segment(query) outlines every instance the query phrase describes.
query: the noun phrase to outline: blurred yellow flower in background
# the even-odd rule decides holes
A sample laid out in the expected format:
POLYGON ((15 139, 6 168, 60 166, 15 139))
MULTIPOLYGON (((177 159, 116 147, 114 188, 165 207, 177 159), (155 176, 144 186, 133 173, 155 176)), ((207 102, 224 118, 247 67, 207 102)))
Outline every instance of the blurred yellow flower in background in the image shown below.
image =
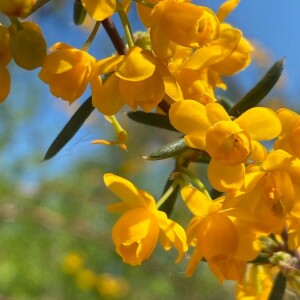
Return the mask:
POLYGON ((62 265, 64 271, 69 274, 74 274, 83 268, 83 266, 84 262, 82 257, 77 253, 76 252, 72 252, 70 253, 64 257, 62 265))

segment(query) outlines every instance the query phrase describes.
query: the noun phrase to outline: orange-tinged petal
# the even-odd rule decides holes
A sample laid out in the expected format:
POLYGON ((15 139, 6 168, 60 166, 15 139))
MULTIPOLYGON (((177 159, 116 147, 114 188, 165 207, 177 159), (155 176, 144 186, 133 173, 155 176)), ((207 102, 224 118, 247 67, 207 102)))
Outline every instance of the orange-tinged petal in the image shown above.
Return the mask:
POLYGON ((11 81, 9 72, 6 67, 5 65, 0 64, 0 80, 1 84, 0 89, 0 103, 1 103, 7 98, 8 94, 9 94, 11 81))
POLYGON ((212 206, 214 206, 214 202, 210 199, 204 194, 195 188, 190 186, 185 186, 181 191, 181 195, 185 203, 191 212, 196 216, 206 216, 210 211, 212 206))
POLYGON ((39 77, 50 85, 50 89, 51 93, 55 96, 63 99, 71 103, 80 97, 85 90, 87 86, 88 82, 89 70, 80 64, 78 64, 64 73, 58 74, 48 73, 42 69, 40 73, 39 72, 39 77), (68 80, 64 79, 68 78, 68 80))
POLYGON ((116 10, 117 6, 117 1, 115 0, 96 0, 98 1, 92 0, 81 0, 82 4, 92 18, 98 21, 102 21, 107 18, 113 15, 116 10))
POLYGON ((226 0, 219 8, 217 14, 217 16, 220 22, 224 22, 224 21, 229 14, 236 8, 240 1, 241 0, 226 0))
POLYGON ((159 227, 156 218, 148 210, 141 208, 130 210, 123 215, 121 217, 113 227, 113 240, 115 244, 117 253, 121 256, 124 262, 133 265, 139 265, 146 259, 150 257, 157 243, 159 232, 159 227))
POLYGON ((134 81, 121 80, 120 78, 119 85, 120 92, 127 105, 130 106, 133 110, 137 110, 139 105, 145 112, 149 112, 155 108, 161 102, 163 98, 165 93, 165 89, 163 79, 155 73, 154 75, 142 81, 132 82, 134 81))
POLYGON ((170 41, 168 37, 165 33, 165 32, 161 30, 161 27, 157 26, 155 26, 150 29, 150 31, 151 43, 153 51, 158 58, 163 59, 167 59, 171 58, 174 54, 176 49, 176 45, 178 45, 171 41, 170 41))
POLYGON ((0 64, 2 65, 6 65, 10 62, 11 58, 10 43, 10 33, 8 29, 9 28, 3 27, 5 26, 0 25, 0 64))
POLYGON ((177 263, 182 259, 183 255, 188 249, 188 247, 186 241, 186 235, 184 230, 180 225, 173 221, 167 218, 166 214, 164 212, 158 211, 157 213, 158 217, 158 221, 160 229, 160 240, 164 249, 169 250, 172 246, 173 245, 178 251, 178 256, 176 260, 177 263))
POLYGON ((115 203, 108 206, 107 209, 109 212, 118 213, 124 213, 130 209, 126 204, 122 202, 117 202, 119 203, 115 203))
POLYGON ((198 247, 196 247, 189 261, 189 263, 187 269, 185 273, 186 276, 192 276, 195 271, 197 266, 201 261, 203 257, 203 253, 202 253, 200 248, 198 247))
POLYGON ((134 47, 129 50, 127 55, 125 56, 123 61, 117 69, 115 75, 120 78, 129 81, 136 82, 144 80, 150 77, 154 74, 156 68, 155 59, 153 55, 150 51, 144 50, 138 47, 134 47))
POLYGON ((61 42, 59 42, 55 43, 55 44, 51 46, 49 50, 51 51, 60 50, 65 50, 74 49, 73 47, 65 43, 61 42))
MULTIPOLYGON (((140 191, 129 181, 119 176, 115 175, 111 173, 107 173, 105 174, 104 175, 104 181, 106 186, 117 196, 129 207, 131 208, 142 207, 146 208, 148 207, 148 203, 141 197, 140 191)), ((152 202, 155 202, 153 198, 152 197, 152 202)))
MULTIPOLYGON (((250 55, 254 50, 253 46, 251 44, 247 39, 242 36, 241 37, 237 45, 232 53, 223 60, 213 66, 214 71, 215 71, 221 75, 227 76, 231 76, 244 69, 250 64, 251 60, 251 55, 250 55)), ((230 28, 232 27, 228 24, 223 23, 222 25, 222 29, 221 33, 226 28, 230 28)))
POLYGON ((183 95, 181 89, 181 87, 175 78, 170 72, 167 66, 166 66, 158 61, 157 61, 156 65, 157 71, 162 78, 164 83, 165 91, 166 95, 170 97, 171 99, 176 101, 183 100, 183 95))
POLYGON ((210 124, 207 118, 205 106, 195 101, 191 100, 186 100, 182 101, 178 101, 172 104, 169 112, 169 116, 171 124, 179 131, 189 135, 196 135, 199 137, 205 137, 207 131, 210 126, 210 124))
POLYGON ((151 14, 150 27, 152 28, 156 26, 160 27, 161 31, 164 31, 168 38, 177 44, 188 47, 200 47, 217 38, 219 34, 220 25, 218 19, 211 9, 206 7, 198 6, 194 4, 180 1, 160 1, 155 6, 151 14))
POLYGON ((222 284, 223 280, 232 280, 241 281, 245 272, 246 268, 246 263, 245 261, 241 261, 234 259, 229 259, 231 260, 217 261, 209 261, 208 263, 211 270, 219 280, 222 284))
POLYGON ((94 78, 91 82, 93 105, 103 114, 108 116, 116 114, 122 107, 125 103, 123 98, 119 91, 119 79, 113 73, 106 81, 104 85, 100 86, 94 78))
POLYGON ((51 53, 50 53, 44 63, 43 68, 47 70, 53 74, 60 74, 68 71, 72 69, 75 65, 76 61, 72 55, 73 51, 71 50, 63 50, 51 53))
POLYGON ((245 174, 245 169, 244 164, 240 164, 232 166, 225 165, 215 159, 211 159, 208 168, 208 176, 209 180, 213 187, 219 191, 226 192, 232 191, 241 188, 244 182, 245 174))
POLYGON ((234 120, 237 124, 247 132, 252 139, 257 140, 270 140, 277 137, 281 131, 281 125, 280 121, 278 117, 274 111, 268 108, 262 107, 254 107, 244 112, 241 116, 234 120))
POLYGON ((184 65, 184 67, 189 69, 196 70, 202 70, 220 62, 230 56, 237 46, 241 38, 242 34, 239 30, 233 28, 229 28, 222 31, 221 37, 215 41, 207 45, 207 47, 203 47, 196 50, 190 57, 184 65))
POLYGON ((239 243, 238 248, 234 256, 234 258, 239 260, 246 261, 250 261, 255 259, 259 253, 262 247, 259 239, 258 238, 258 233, 253 230, 252 228, 252 224, 248 222, 242 220, 238 218, 231 218, 231 219, 235 225, 236 228, 239 236, 239 243))
POLYGON ((196 247, 201 249, 200 251, 202 252, 204 257, 209 261, 220 261, 231 258, 237 250, 239 242, 238 237, 238 233, 233 223, 229 218, 224 212, 218 212, 207 216, 203 219, 199 225, 199 230, 197 243, 196 247))
MULTIPOLYGON (((145 27, 149 27, 150 21, 151 11, 148 6, 147 8, 145 5, 140 4, 136 2, 136 6, 139 18, 144 25, 145 27)), ((157 0, 149 0, 149 2, 154 4, 158 2, 157 0)))
POLYGON ((124 59, 124 55, 116 55, 118 56, 113 56, 97 61, 93 67, 91 76, 98 76, 101 74, 107 74, 111 73, 117 69, 117 68, 124 59))

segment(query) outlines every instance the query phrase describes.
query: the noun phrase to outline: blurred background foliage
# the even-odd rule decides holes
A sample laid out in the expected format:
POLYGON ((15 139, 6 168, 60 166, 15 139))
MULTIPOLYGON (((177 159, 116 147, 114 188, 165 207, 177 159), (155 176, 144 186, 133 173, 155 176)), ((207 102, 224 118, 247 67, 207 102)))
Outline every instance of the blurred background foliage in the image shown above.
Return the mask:
MULTIPOLYGON (((0 167, 0 300, 56 300, 131 299, 135 300, 176 299, 234 299, 234 286, 230 283, 220 284, 212 275, 204 262, 191 279, 184 277, 187 259, 178 264, 174 263, 176 256, 175 252, 166 253, 158 246, 153 256, 140 267, 133 267, 123 264, 121 259, 115 252, 111 237, 111 229, 118 216, 107 213, 106 206, 117 199, 104 187, 102 179, 103 173, 112 172, 131 180, 140 188, 148 191, 158 198, 173 167, 173 159, 156 162, 145 161, 140 157, 150 153, 162 145, 178 137, 176 133, 144 126, 129 120, 124 112, 119 113, 119 120, 129 133, 128 153, 117 147, 102 146, 89 144, 94 139, 113 139, 113 131, 100 113, 94 112, 84 126, 62 152, 50 161, 42 161, 47 148, 75 110, 83 102, 84 97, 70 107, 66 104, 50 95, 47 88, 37 78, 37 71, 24 72, 11 63, 10 70, 13 80, 11 95, 0 108, 0 167)), ((70 24, 72 20, 71 1, 53 1, 51 5, 47 5, 40 13, 33 17, 42 27, 49 46, 60 40, 78 46, 85 41, 86 32, 70 24), (74 39, 75 30, 80 32, 74 39)), ((267 53, 261 51, 256 53, 256 66, 252 74, 251 81, 253 86, 269 66, 267 53)), ((241 88, 243 84, 235 79, 229 79, 226 96, 237 101, 246 91, 241 88)), ((191 216, 180 200, 176 202, 176 208, 172 217, 186 226, 191 216)), ((114 51, 102 33, 92 49, 101 49, 103 55, 108 55, 114 51)), ((278 89, 265 101, 275 108, 282 104, 280 98, 284 94, 278 89)), ((204 166, 194 166, 200 171, 204 166)))

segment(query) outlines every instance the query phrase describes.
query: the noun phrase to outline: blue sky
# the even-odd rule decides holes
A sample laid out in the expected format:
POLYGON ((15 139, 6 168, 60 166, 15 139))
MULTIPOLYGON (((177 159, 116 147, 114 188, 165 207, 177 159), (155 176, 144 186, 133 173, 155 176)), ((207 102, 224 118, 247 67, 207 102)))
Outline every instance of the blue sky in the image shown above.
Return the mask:
MULTIPOLYGON (((0 162, 8 173, 10 166, 6 163, 12 160, 20 159, 28 169, 23 176, 37 180, 50 173, 59 173, 84 155, 96 152, 99 156, 106 155, 107 147, 91 145, 90 141, 96 138, 107 138, 113 133, 100 114, 94 114, 93 119, 97 119, 96 126, 91 127, 86 124, 75 137, 57 157, 45 163, 40 162, 47 148, 69 118, 67 112, 69 108, 67 103, 53 97, 49 92, 48 86, 37 79, 38 70, 31 72, 26 72, 11 65, 11 70, 14 80, 10 96, 3 105, 3 109, 14 108, 14 135, 8 148, 4 149, 0 162), (24 107, 28 107, 30 104, 32 108, 32 117, 30 122, 19 119, 24 107), (39 159, 35 159, 34 168, 29 154, 33 151, 37 151, 39 159)), ((242 30, 247 38, 260 42, 270 53, 269 59, 271 64, 282 57, 286 57, 284 93, 290 104, 300 112, 300 91, 299 87, 300 79, 300 39, 299 35, 300 21, 299 17, 300 1, 296 0, 283 1, 275 0, 241 0, 240 4, 234 12, 228 17, 228 22, 242 30)), ((53 1, 57 3, 66 3, 55 15, 46 5, 34 18, 40 23, 49 46, 58 41, 62 41, 77 47, 81 47, 87 37, 87 33, 73 24, 71 10, 73 1, 53 1)), ((114 52, 112 45, 107 43, 105 32, 100 28, 100 33, 91 49, 99 58, 114 52)), ((252 87, 259 79, 255 70, 248 68, 237 77, 242 89, 246 91, 252 87)), ((223 1, 214 0, 196 2, 216 10, 223 1)), ((88 90, 79 102, 84 100, 88 95, 88 90)), ((134 10, 130 14, 130 18, 135 16, 134 10)))

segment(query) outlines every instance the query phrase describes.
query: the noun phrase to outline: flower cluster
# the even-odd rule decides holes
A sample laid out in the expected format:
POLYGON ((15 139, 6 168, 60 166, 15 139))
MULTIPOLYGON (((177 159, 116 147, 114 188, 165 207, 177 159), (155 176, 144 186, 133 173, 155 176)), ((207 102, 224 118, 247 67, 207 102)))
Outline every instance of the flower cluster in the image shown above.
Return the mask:
MULTIPOLYGON (((133 110, 132 118, 142 123, 177 131, 182 137, 145 158, 157 160, 174 157, 176 162, 174 171, 168 179, 165 191, 158 201, 150 194, 138 188, 128 180, 111 173, 104 174, 104 184, 122 201, 109 206, 109 211, 122 214, 111 231, 117 252, 125 263, 135 266, 150 258, 158 242, 168 251, 173 247, 179 252, 176 262, 181 261, 188 249, 193 248, 186 271, 186 276, 191 276, 201 261, 206 261, 218 280, 237 280, 237 299, 253 296, 264 297, 257 289, 253 275, 262 280, 270 295, 273 281, 286 280, 291 284, 299 274, 300 224, 300 116, 295 112, 286 108, 275 110, 257 105, 276 83, 282 70, 282 61, 277 62, 263 79, 242 99, 234 105, 218 101, 217 88, 227 89, 224 79, 243 70, 250 64, 253 47, 240 30, 225 21, 228 15, 238 6, 239 0, 226 0, 216 12, 207 7, 194 4, 186 0, 167 0, 135 1, 140 21, 145 27, 145 32, 133 35, 127 13, 132 5, 131 1, 101 0, 75 0, 80 17, 74 19, 78 25, 87 12, 95 21, 95 25, 89 37, 80 50, 62 42, 56 42, 46 54, 46 45, 42 33, 37 24, 19 20, 39 9, 39 1, 1 1, 0 11, 10 17, 11 27, 0 26, 0 102, 7 97, 10 87, 10 77, 6 67, 12 58, 22 68, 29 70, 41 67, 38 77, 48 85, 52 94, 71 104, 82 96, 89 84, 91 95, 67 126, 50 148, 44 159, 51 158, 67 142, 66 137, 74 134, 79 127, 75 119, 86 119, 86 114, 96 108, 112 125, 116 131, 117 141, 95 140, 97 144, 118 145, 127 150, 126 142, 130 138, 114 116, 124 107, 133 110), (99 59, 88 52, 101 22, 116 48, 114 55, 99 59), (182 199, 193 216, 188 224, 181 225, 170 218, 179 189, 182 199), (119 36, 110 18, 116 12, 120 17, 126 39, 126 46, 119 36), (207 163, 207 171, 197 176, 188 169, 190 163, 207 163), (205 187, 202 183, 207 178, 210 186, 205 187)), ((76 255, 68 258, 66 265, 69 271, 81 270, 82 262, 76 255)), ((95 281, 94 274, 81 272, 78 280, 84 285, 95 281)))
POLYGON ((98 274, 85 266, 85 262, 83 258, 79 253, 75 252, 70 252, 63 258, 62 265, 63 272, 70 276, 71 276, 75 279, 76 285, 80 290, 89 291, 96 291, 102 298, 109 299, 125 297, 128 292, 129 288, 127 281, 123 278, 114 276, 110 274, 106 273, 100 273, 98 274))

